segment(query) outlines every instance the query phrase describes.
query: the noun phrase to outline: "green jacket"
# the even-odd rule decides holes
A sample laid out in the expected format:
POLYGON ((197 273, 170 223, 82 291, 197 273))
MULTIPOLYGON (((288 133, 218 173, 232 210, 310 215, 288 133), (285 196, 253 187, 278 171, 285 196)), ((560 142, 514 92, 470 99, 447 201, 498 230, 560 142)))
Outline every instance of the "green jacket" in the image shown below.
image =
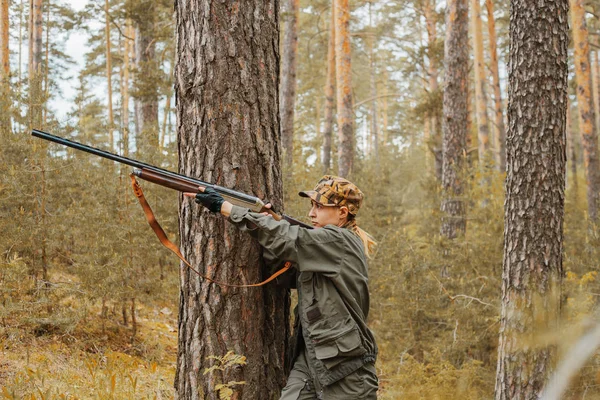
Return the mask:
POLYGON ((287 221, 277 221, 270 217, 251 212, 245 208, 234 206, 229 218, 231 222, 257 239, 264 249, 263 256, 269 264, 291 261, 297 270, 298 307, 296 321, 302 326, 295 329, 295 359, 303 340, 307 350, 308 360, 322 385, 329 385, 348 375, 367 363, 374 362, 378 351, 373 335, 366 324, 369 308, 368 273, 363 243, 357 235, 347 229, 329 225, 320 229, 308 229, 290 225, 287 221), (303 336, 298 337, 299 330, 303 336))

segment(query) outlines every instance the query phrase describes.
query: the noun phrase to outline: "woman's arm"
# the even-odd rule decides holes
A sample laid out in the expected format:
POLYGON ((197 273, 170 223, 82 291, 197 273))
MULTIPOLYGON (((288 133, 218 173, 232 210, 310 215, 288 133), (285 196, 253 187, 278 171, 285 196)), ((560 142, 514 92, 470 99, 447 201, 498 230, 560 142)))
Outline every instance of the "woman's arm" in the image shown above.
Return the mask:
POLYGON ((267 250, 267 257, 269 262, 290 261, 296 264, 298 271, 315 272, 334 275, 339 273, 345 252, 344 247, 344 240, 340 228, 329 226, 317 229, 306 229, 283 220, 277 221, 270 216, 252 212, 246 208, 235 206, 230 204, 226 206, 225 202, 220 212, 225 216, 228 216, 230 222, 257 239, 261 246, 267 250))

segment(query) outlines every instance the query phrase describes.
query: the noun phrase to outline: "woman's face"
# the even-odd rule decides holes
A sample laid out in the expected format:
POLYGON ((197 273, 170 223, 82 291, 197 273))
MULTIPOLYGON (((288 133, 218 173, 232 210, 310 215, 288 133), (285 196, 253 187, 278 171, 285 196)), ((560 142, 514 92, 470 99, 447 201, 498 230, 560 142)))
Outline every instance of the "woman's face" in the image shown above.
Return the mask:
POLYGON ((312 225, 316 228, 320 228, 330 224, 337 226, 343 226, 347 220, 348 214, 348 209, 344 206, 340 207, 334 206, 325 206, 312 200, 311 201, 311 208, 308 215, 311 219, 312 225))

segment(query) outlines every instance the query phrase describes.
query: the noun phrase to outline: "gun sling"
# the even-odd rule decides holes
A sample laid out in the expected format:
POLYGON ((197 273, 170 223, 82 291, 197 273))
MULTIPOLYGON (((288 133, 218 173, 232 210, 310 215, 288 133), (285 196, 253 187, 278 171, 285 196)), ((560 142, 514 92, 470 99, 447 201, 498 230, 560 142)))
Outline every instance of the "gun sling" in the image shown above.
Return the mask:
POLYGON ((216 281, 201 274, 195 269, 191 265, 184 257, 177 246, 169 240, 165 232, 156 219, 153 212, 144 195, 141 187, 137 181, 134 174, 130 174, 131 182, 134 193, 141 205, 147 220, 149 224, 162 244, 168 249, 177 255, 181 261, 187 265, 193 272, 203 279, 221 286, 242 288, 262 286, 270 282, 287 271, 292 266, 290 261, 285 262, 284 267, 276 272, 267 279, 262 282, 254 284, 239 285, 233 284, 228 284, 216 281))

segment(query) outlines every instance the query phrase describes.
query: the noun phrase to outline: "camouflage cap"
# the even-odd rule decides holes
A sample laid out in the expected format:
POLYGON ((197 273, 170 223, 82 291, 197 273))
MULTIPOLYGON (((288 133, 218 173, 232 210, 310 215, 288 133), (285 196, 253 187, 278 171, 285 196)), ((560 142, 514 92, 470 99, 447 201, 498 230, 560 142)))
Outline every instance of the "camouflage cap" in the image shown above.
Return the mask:
POLYGON ((356 215, 362 203, 363 198, 363 194, 358 187, 349 181, 340 177, 329 175, 324 175, 319 181, 313 190, 299 192, 300 196, 309 198, 320 204, 327 206, 346 206, 352 215, 356 215))

